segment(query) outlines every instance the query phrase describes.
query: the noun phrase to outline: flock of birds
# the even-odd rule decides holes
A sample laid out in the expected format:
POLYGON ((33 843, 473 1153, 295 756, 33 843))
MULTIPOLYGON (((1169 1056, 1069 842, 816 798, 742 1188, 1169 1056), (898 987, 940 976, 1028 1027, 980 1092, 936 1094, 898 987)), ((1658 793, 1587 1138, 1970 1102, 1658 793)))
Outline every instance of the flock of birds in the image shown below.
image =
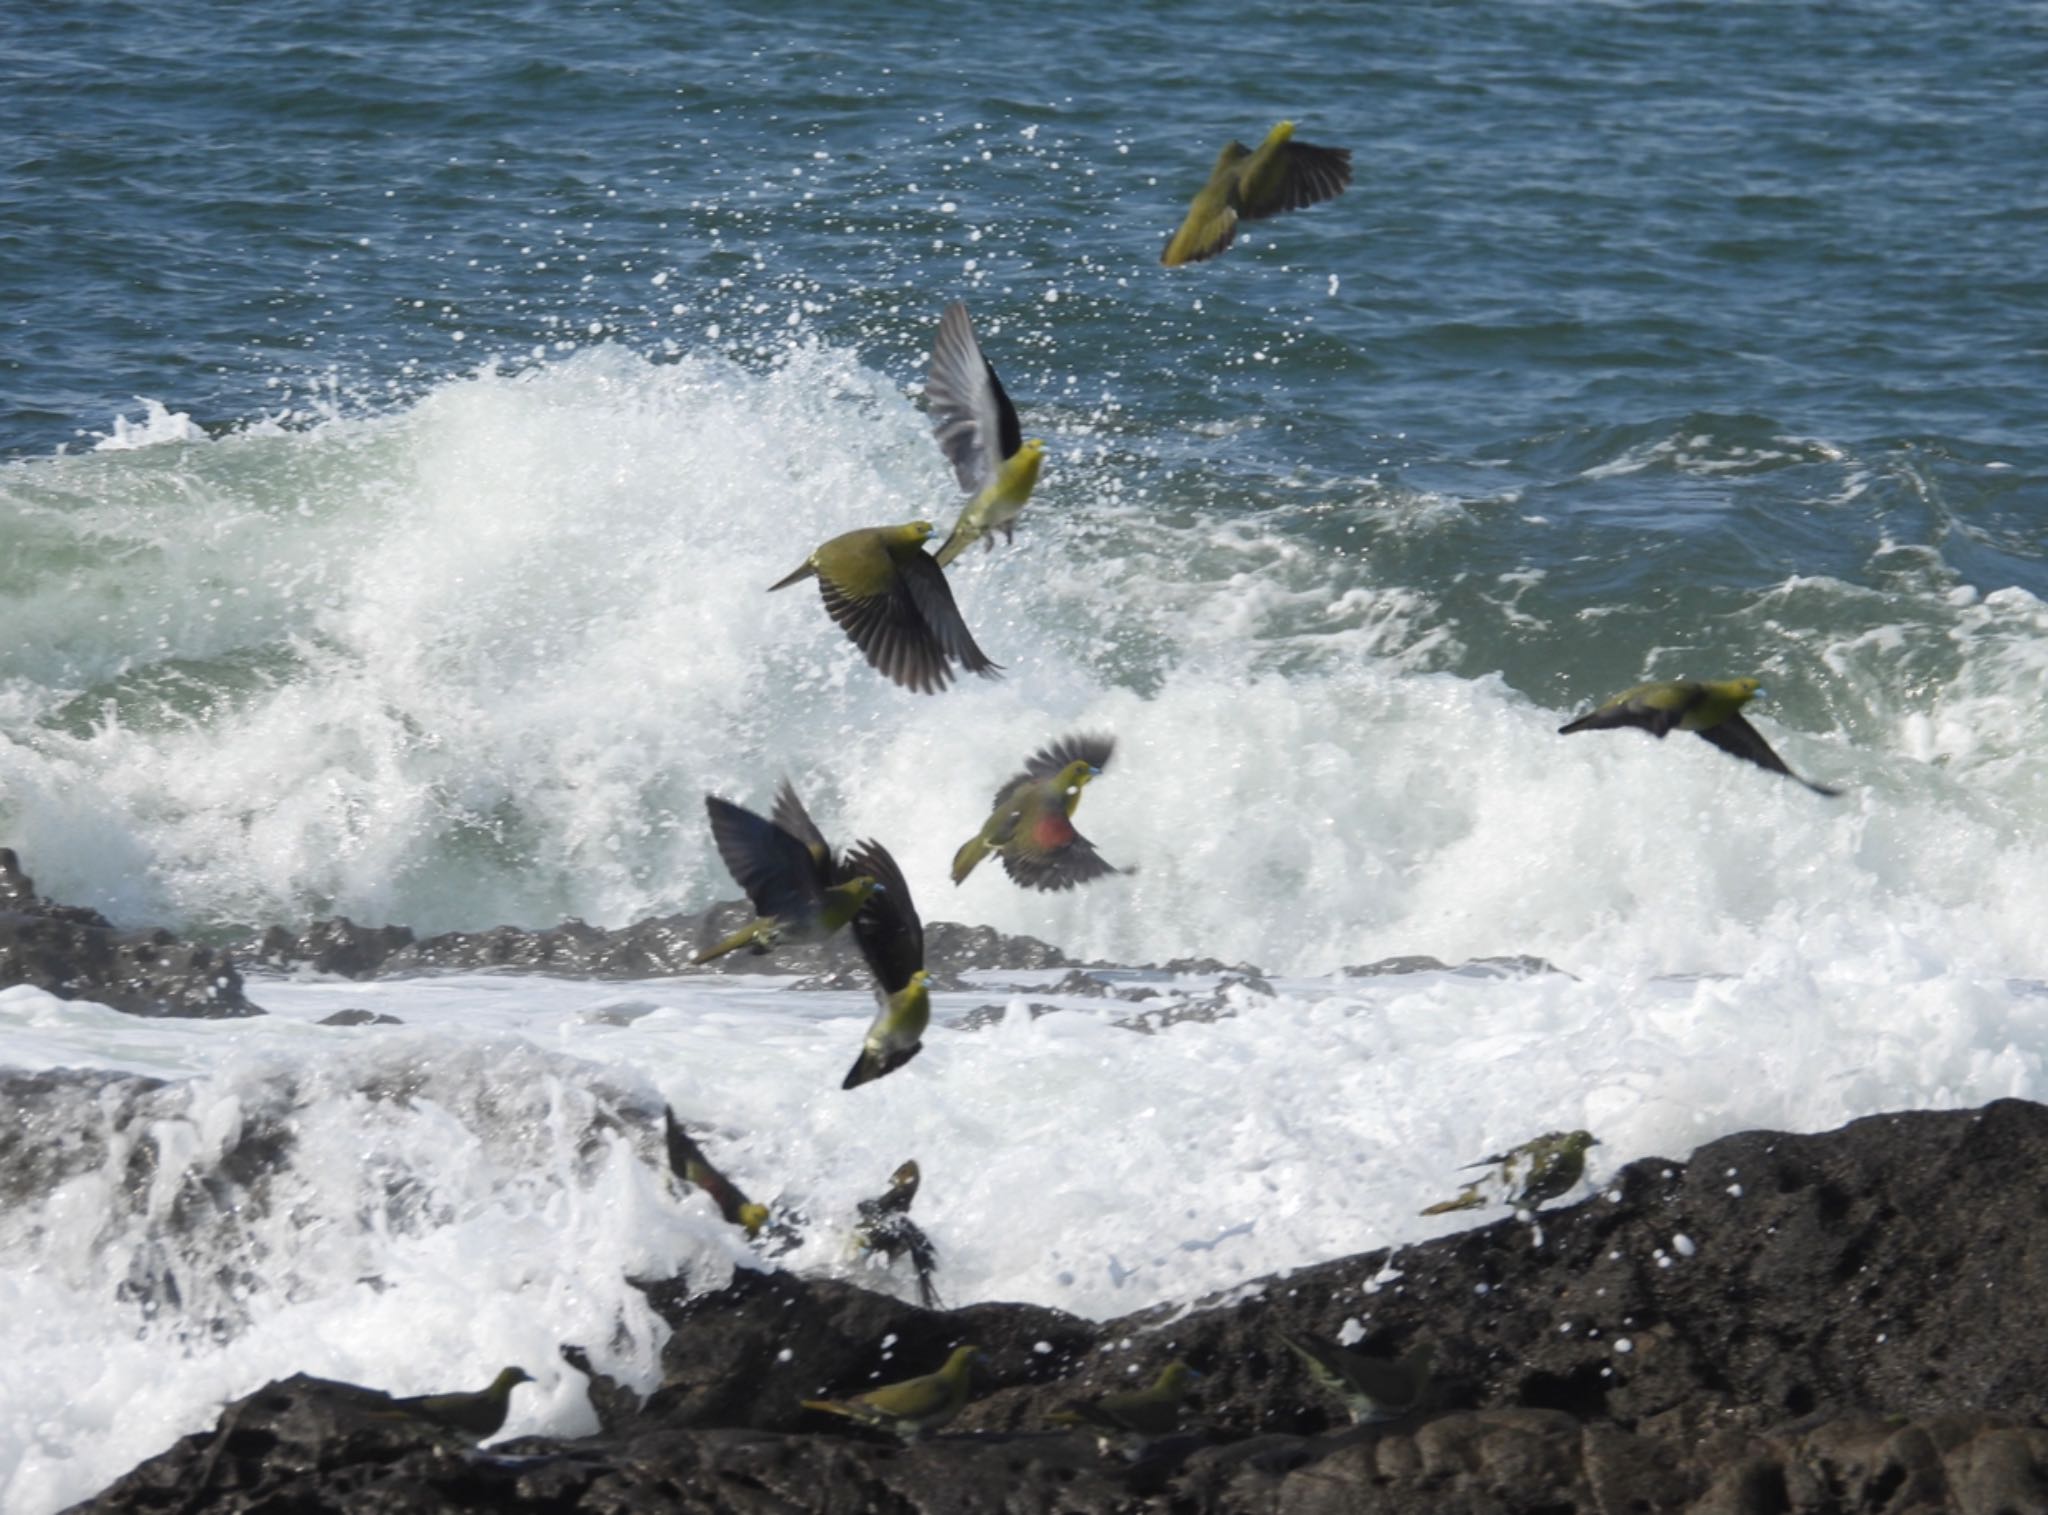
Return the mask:
MULTIPOLYGON (((821 544, 770 592, 815 577, 827 613, 875 669, 905 689, 934 694, 951 685, 955 666, 989 679, 1003 672, 977 645, 953 597, 944 569, 976 540, 1010 539, 1043 465, 1044 442, 1024 437, 1016 408, 979 344, 965 305, 955 301, 943 311, 925 386, 935 436, 969 500, 936 554, 924 550, 935 529, 927 520, 851 530, 821 544)), ((895 1072, 920 1052, 931 1009, 921 920, 902 872, 884 845, 871 839, 835 853, 785 778, 766 817, 712 794, 705 801, 715 847, 755 912, 753 920, 693 956, 698 964, 743 947, 760 954, 783 944, 822 942, 848 926, 876 984, 879 1008, 842 1087, 849 1090, 895 1072)), ((1072 824, 1085 787, 1108 767, 1116 743, 1109 735, 1078 733, 1048 743, 997 790, 988 819, 957 851, 950 873, 958 885, 991 853, 1020 887, 1058 892, 1118 872, 1072 824)), ((1232 245, 1239 223, 1304 208, 1338 196, 1351 182, 1350 151, 1300 143, 1283 121, 1255 148, 1227 145, 1161 257, 1168 267, 1210 259, 1232 245)), ((1744 677, 1638 684, 1558 729, 1564 734, 1632 726, 1658 736, 1690 731, 1723 750, 1829 797, 1840 793, 1794 775, 1743 715, 1759 681, 1744 677)), ((1357 1423, 1411 1413, 1427 1389, 1431 1349, 1425 1342, 1398 1359, 1357 1353, 1333 1340, 1308 1335, 1277 1338, 1357 1423)), ((1579 1185, 1593 1136, 1579 1130, 1548 1133, 1470 1165, 1489 1171, 1423 1215, 1477 1208, 1497 1199, 1525 1213, 1579 1185)), ((843 1398, 802 1403, 912 1440, 947 1423, 969 1400, 975 1347, 961 1344, 935 1372, 843 1398)), ((1131 1451, 1178 1428, 1194 1369, 1174 1360, 1147 1387, 1075 1400, 1052 1418, 1131 1451)), ((936 1249, 908 1213, 922 1179, 916 1162, 903 1163, 882 1195, 860 1202, 854 1249, 887 1262, 910 1257, 925 1307, 938 1308, 936 1249)), ((727 1220, 776 1252, 796 1245, 795 1225, 745 1197, 666 1111, 669 1164, 678 1180, 707 1192, 727 1220)), ((478 1437, 496 1434, 523 1370, 509 1367, 483 1392, 390 1402, 418 1416, 478 1437)))

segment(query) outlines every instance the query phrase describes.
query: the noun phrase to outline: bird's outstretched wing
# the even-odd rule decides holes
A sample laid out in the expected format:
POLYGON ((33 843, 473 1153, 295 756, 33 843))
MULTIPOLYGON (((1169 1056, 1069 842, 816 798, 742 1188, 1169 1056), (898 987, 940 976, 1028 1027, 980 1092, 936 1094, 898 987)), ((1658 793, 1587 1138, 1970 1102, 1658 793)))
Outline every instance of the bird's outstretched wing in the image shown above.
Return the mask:
POLYGON ((815 860, 821 877, 829 877, 834 883, 844 880, 832 870, 831 848, 797 796, 792 783, 785 776, 778 788, 772 818, 775 824, 795 837, 805 845, 815 860))
POLYGON ((886 996, 901 991, 924 965, 924 940, 921 920, 900 868, 886 848, 875 840, 863 840, 849 850, 844 865, 851 876, 865 875, 874 878, 880 887, 866 899, 850 926, 869 969, 886 996))
POLYGON ((821 575, 821 594, 826 610, 872 666, 899 685, 920 693, 935 693, 949 686, 953 676, 943 645, 928 625, 904 577, 899 575, 885 591, 869 596, 854 595, 821 575))
POLYGON ((1095 769, 1106 769, 1115 749, 1115 738, 1106 734, 1092 733, 1077 733, 1063 737, 1042 748, 1026 760, 1026 775, 1035 778, 1048 778, 1058 774, 1075 761, 1085 761, 1095 769))
POLYGON ((821 904, 824 880, 810 847, 803 840, 768 819, 714 795, 707 795, 705 803, 715 844, 729 872, 748 897, 758 916, 802 920, 815 916, 821 904))
POLYGON ((1818 794, 1838 798, 1842 791, 1806 780, 1791 770, 1778 756, 1763 737, 1740 713, 1729 716, 1715 725, 1698 731, 1698 735, 1722 750, 1778 774, 1792 778, 1818 794))
POLYGON ((1279 149, 1278 177, 1260 176, 1265 181, 1255 193, 1240 195, 1236 209, 1244 219, 1256 220, 1318 204, 1342 193, 1351 184, 1351 150, 1323 147, 1292 140, 1279 149))
POLYGON ((1103 859, 1088 839, 1074 831, 1071 842, 1054 850, 1029 850, 1014 846, 1000 855, 1003 867, 1013 881, 1022 886, 1048 892, 1060 891, 1121 871, 1103 859))
POLYGON ((941 655, 958 662, 969 671, 986 678, 999 678, 1002 670, 976 644, 959 611, 944 572, 931 556, 920 551, 898 561, 900 582, 941 655))
POLYGON ((994 368, 978 346, 965 305, 956 300, 943 313, 927 374, 926 392, 937 442, 953 467, 962 492, 977 493, 990 483, 1003 461, 1018 451, 1022 444, 1021 422, 994 368))

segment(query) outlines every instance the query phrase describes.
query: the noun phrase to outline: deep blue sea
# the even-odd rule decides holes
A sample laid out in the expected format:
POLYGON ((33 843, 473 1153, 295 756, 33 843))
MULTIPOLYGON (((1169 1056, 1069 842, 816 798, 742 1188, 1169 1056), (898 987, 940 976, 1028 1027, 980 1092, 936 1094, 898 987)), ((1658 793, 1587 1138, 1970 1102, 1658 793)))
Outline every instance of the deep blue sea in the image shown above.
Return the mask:
POLYGON ((871 1011, 866 996, 686 976, 630 987, 491 978, 374 984, 252 977, 260 1020, 152 1023, 19 987, 0 991, 0 1070, 97 1069, 19 1095, 17 1184, 0 1235, 0 1508, 42 1513, 84 1496, 270 1377, 306 1369, 417 1393, 531 1367, 508 1432, 592 1425, 564 1340, 643 1389, 659 1381, 659 1326, 621 1276, 755 1264, 734 1231, 660 1175, 661 1103, 696 1125, 744 1187, 815 1218, 792 1268, 845 1272, 851 1204, 915 1154, 949 1301, 1032 1299, 1100 1317, 1466 1223, 1417 1218, 1474 1157, 1555 1127, 1599 1134, 1594 1174, 1750 1126, 1812 1129, 1877 1111, 2048 1091, 2048 6, 1915 3, 1044 4, 1010 14, 899 6, 86 4, 0 6, 0 836, 50 897, 201 934, 335 913, 429 930, 632 920, 733 895, 703 823, 707 790, 761 808, 788 774, 829 837, 883 839, 928 917, 987 923, 1123 965, 1201 954, 1264 968, 1274 987, 1143 1038, 1114 1025, 1129 1006, 1002 981, 946 991, 918 1061, 848 1096, 837 1085, 871 1011), (828 536, 959 508, 921 393, 941 309, 961 298, 1047 464, 1013 541, 950 569, 964 618, 1006 675, 920 697, 866 668, 808 589, 764 593, 828 536), (1119 740, 1076 820, 1125 876, 1053 896, 947 866, 1025 754, 1072 730, 1119 740), (1158 256, 1223 145, 1285 121, 1354 157, 1342 198, 1253 225, 1216 261, 1168 271, 1158 256), (1759 676, 1755 727, 1831 800, 1681 735, 1556 734, 1569 717, 1639 679, 1759 676), (1342 968, 1425 954, 1451 971, 1346 977, 1342 968), (389 1010, 402 1026, 325 1028, 334 1007, 389 1010), (1455 970, 1506 953, 1563 971, 1455 970))

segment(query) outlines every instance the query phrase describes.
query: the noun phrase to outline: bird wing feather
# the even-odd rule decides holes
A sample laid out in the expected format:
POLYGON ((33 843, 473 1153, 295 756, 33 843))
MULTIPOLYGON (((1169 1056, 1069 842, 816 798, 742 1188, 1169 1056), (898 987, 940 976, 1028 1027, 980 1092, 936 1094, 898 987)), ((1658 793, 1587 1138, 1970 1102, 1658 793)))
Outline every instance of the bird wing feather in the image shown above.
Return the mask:
POLYGON ((1058 774, 1075 761, 1085 761, 1096 769, 1106 769, 1115 748, 1115 737, 1094 733, 1077 733, 1065 736, 1045 746, 1026 760, 1026 777, 1049 778, 1058 774))
POLYGON ((970 671, 987 678, 1000 677, 1001 668, 982 652, 964 622, 942 568, 927 554, 920 550, 899 560, 899 580, 913 610, 942 656, 958 662, 970 671))
POLYGON ((976 494, 991 482, 1003 461, 1022 447, 1021 422, 993 367, 979 348, 965 304, 956 300, 943 313, 927 373, 926 393, 937 442, 954 470, 961 490, 976 494))
POLYGON ((785 776, 779 784, 772 816, 773 822, 805 844, 817 863, 821 876, 836 882, 842 882, 847 875, 833 870, 831 848, 797 796, 792 783, 785 776))
POLYGON ((1071 842, 1055 851, 1045 852, 1025 851, 1014 847, 1001 853, 1002 865, 1012 880, 1025 887, 1051 892, 1068 889, 1102 876, 1117 873, 1118 869, 1104 860, 1085 836, 1075 831, 1071 842))
POLYGON ((814 919, 821 907, 826 878, 808 844, 768 819, 714 795, 706 795, 706 806, 715 845, 732 877, 747 895, 758 916, 796 922, 814 919))
POLYGON ((1791 778, 1823 796, 1838 797, 1841 791, 1806 780, 1791 770, 1778 756, 1765 739, 1740 713, 1729 716, 1715 725, 1698 731, 1698 735, 1722 750, 1778 774, 1791 778))
POLYGON ((1352 178, 1351 151, 1291 141, 1278 149, 1277 176, 1259 175, 1266 183, 1253 188, 1253 194, 1239 196, 1236 207, 1240 216, 1251 221, 1312 206, 1342 194, 1352 178))
POLYGON ((821 576, 821 594, 826 610, 873 667, 898 684, 919 693, 933 693, 948 687, 953 677, 940 641, 933 635, 908 588, 900 578, 888 589, 875 595, 857 596, 821 576))
POLYGON ((848 851, 846 865, 854 876, 865 874, 882 886, 868 897, 850 924, 855 940, 871 972, 886 994, 893 995, 906 987, 912 975, 924 967, 924 942, 922 922, 900 868, 884 845, 871 839, 861 841, 848 851))

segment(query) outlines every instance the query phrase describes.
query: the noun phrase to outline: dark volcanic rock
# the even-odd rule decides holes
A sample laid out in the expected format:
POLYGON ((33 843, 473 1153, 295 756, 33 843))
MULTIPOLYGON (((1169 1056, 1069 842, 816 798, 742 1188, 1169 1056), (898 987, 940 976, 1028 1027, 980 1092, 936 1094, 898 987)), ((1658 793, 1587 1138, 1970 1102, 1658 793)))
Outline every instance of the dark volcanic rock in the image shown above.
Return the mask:
MULTIPOLYGON (((753 915, 746 903, 733 900, 703 912, 645 919, 623 928, 604 929, 577 920, 538 930, 506 925, 479 932, 452 932, 421 939, 402 926, 361 927, 344 917, 316 921, 296 936, 277 926, 248 940, 242 950, 249 961, 276 968, 307 967, 352 978, 452 970, 508 969, 596 978, 645 978, 687 973, 762 973, 809 976, 803 987, 867 986, 868 980, 858 952, 845 932, 825 943, 782 946, 765 955, 738 950, 699 966, 690 957, 748 923, 753 915)), ((1070 961, 1056 948, 1031 938, 1007 936, 992 929, 934 921, 926 925, 926 964, 938 989, 955 987, 960 973, 972 969, 1034 969, 1066 966, 1070 961)))
POLYGON ((1303 1269, 1205 1308, 1157 1310, 1097 1325, 1037 1307, 991 1304, 938 1313, 837 1282, 743 1272, 727 1290, 690 1298, 684 1286, 649 1290, 675 1332, 664 1351, 665 1383, 644 1402, 604 1381, 606 1434, 569 1443, 527 1438, 472 1455, 440 1432, 369 1416, 349 1392, 298 1378, 260 1391, 81 1508, 99 1511, 799 1511, 1033 1512, 1267 1515, 1689 1511, 1704 1515, 2048 1511, 2048 1336, 2040 1259, 2048 1253, 2048 1107, 2004 1100, 1980 1111, 1882 1116, 1814 1137, 1752 1132, 1708 1145, 1686 1163, 1631 1163, 1601 1197, 1561 1211, 1303 1269), (1274 1339, 1275 1331, 1336 1333, 1348 1318, 1363 1325, 1368 1353, 1436 1343, 1438 1378, 1420 1411, 1391 1425, 1349 1427, 1274 1339), (797 1402, 929 1370, 962 1340, 984 1348, 973 1401, 945 1434, 907 1448, 802 1410, 797 1402), (1145 1378, 1176 1355, 1203 1371, 1189 1428, 1133 1463, 1099 1457, 1086 1436, 1048 1431, 1047 1414, 1068 1399, 1145 1378))
POLYGON ((182 941, 166 930, 119 932, 98 912, 42 900, 11 849, 0 848, 0 988, 26 983, 64 999, 86 999, 137 1015, 207 1018, 245 1017, 264 1013, 244 996, 242 978, 229 954, 217 948, 182 941))

